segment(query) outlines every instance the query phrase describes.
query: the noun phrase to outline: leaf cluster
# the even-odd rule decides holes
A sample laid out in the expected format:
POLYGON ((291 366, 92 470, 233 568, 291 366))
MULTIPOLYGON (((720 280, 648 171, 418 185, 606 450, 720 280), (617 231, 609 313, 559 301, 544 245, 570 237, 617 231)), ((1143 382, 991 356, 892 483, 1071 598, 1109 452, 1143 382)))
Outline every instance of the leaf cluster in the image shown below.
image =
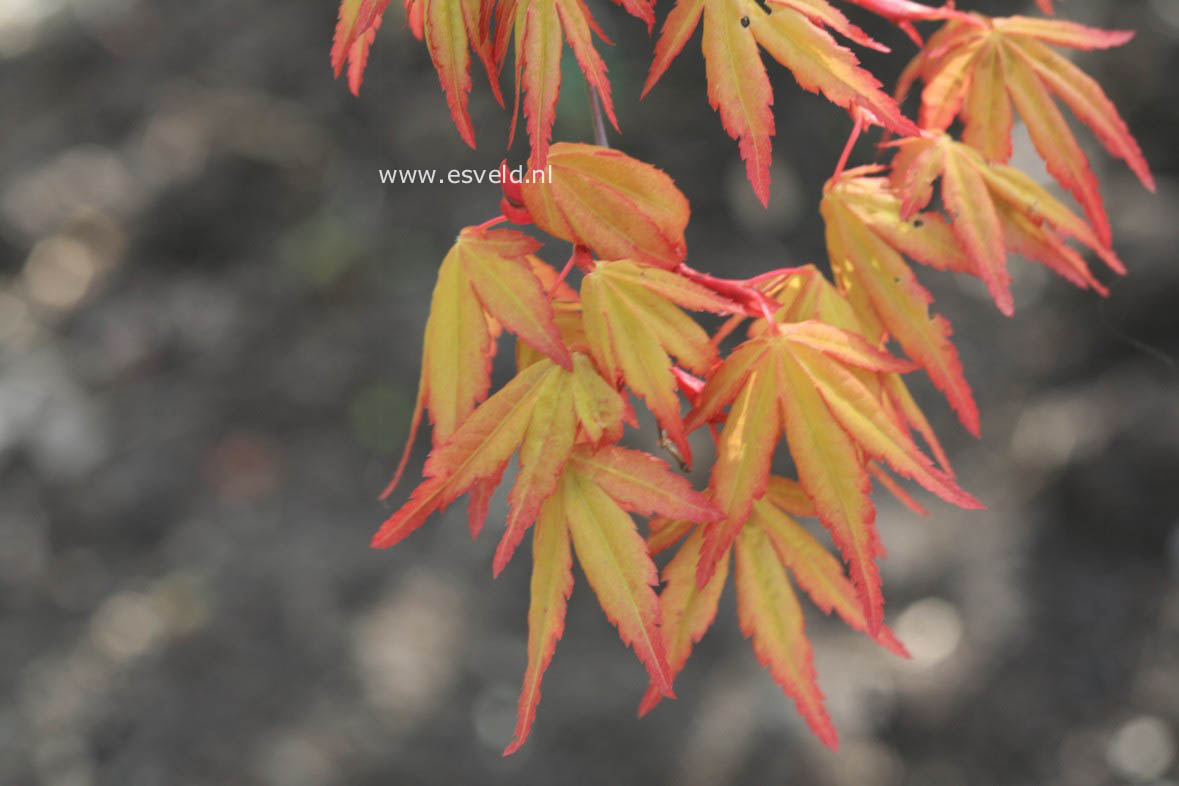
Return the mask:
MULTIPOLYGON (((904 375, 920 370, 940 390, 968 433, 979 435, 980 417, 947 321, 915 274, 913 264, 979 278, 1004 315, 1015 311, 1007 260, 1012 253, 1046 266, 1081 288, 1109 293, 1089 264, 1090 256, 1122 275, 1099 186, 1057 100, 1153 189, 1142 152, 1099 85, 1053 48, 1098 49, 1123 44, 1131 35, 1048 18, 995 18, 903 0, 850 0, 900 26, 920 47, 891 96, 836 38, 886 51, 827 0, 677 0, 661 27, 644 93, 652 89, 699 27, 710 103, 739 147, 754 193, 768 203, 774 101, 761 51, 851 115, 851 139, 820 199, 831 278, 814 266, 778 269, 744 281, 720 278, 689 267, 684 233, 690 217, 689 202, 665 173, 609 147, 550 141, 566 42, 612 125, 618 126, 604 64, 593 43, 605 39, 582 0, 406 0, 410 30, 427 44, 461 138, 475 145, 467 105, 472 55, 483 64, 496 99, 509 45, 515 52, 514 128, 522 102, 534 169, 550 166, 551 180, 506 186, 501 216, 462 230, 440 266, 425 333, 413 432, 428 417, 432 444, 421 482, 380 528, 372 543, 387 548, 409 536, 433 514, 466 495, 470 533, 477 538, 514 456, 507 517, 491 566, 498 576, 530 535, 532 555, 528 656, 511 753, 525 741, 535 718, 543 674, 562 635, 574 556, 606 615, 650 675, 640 713, 673 696, 673 681, 715 618, 722 589, 732 574, 741 631, 819 738, 834 748, 838 740, 819 688, 797 588, 822 610, 902 657, 905 649, 886 625, 873 485, 881 486, 919 514, 926 511, 902 484, 908 480, 949 504, 977 510, 982 504, 963 490, 933 430, 908 389, 904 375), (653 414, 665 452, 686 471, 701 443, 714 444, 707 488, 695 489, 661 457, 619 445, 627 427, 637 427, 631 395, 653 414), (1010 163, 1015 114, 1022 119, 1051 176, 1077 201, 1079 211, 1010 163), (846 167, 855 139, 871 125, 885 128, 887 164, 846 167), (493 392, 490 366, 504 331, 515 338, 516 376, 493 392), (528 225, 573 249, 560 272, 538 257, 541 242, 505 224, 528 225), (921 82, 918 118, 907 119, 899 102, 921 82), (793 478, 771 472, 775 456, 789 456, 793 478), (725 317, 710 334, 692 314, 725 317), (916 26, 924 22, 941 25, 925 42, 916 26), (654 557, 675 548, 660 570, 654 557), (649 518, 644 533, 632 515, 649 518)), ((356 91, 388 0, 344 0, 331 58, 356 91)), ((617 0, 652 31, 656 18, 647 0, 617 0)))

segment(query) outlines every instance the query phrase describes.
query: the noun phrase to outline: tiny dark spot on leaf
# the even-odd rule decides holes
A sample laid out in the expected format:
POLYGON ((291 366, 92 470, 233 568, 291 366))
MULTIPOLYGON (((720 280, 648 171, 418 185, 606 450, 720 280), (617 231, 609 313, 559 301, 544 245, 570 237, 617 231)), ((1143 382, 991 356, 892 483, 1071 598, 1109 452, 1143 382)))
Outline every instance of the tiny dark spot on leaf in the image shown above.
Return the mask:
POLYGON ((919 218, 914 219, 912 223, 915 228, 920 228, 924 226, 924 221, 919 218))
POLYGON ((742 27, 749 27, 750 23, 750 18, 747 16, 742 16, 740 20, 742 27))

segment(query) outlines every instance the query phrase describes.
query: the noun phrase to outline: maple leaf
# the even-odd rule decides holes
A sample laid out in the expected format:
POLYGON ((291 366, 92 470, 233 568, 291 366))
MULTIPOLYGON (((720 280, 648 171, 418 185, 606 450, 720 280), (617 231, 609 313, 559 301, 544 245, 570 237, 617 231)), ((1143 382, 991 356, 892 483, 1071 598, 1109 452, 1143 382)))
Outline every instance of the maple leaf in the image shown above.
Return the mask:
POLYGON ((429 412, 435 446, 447 440, 488 392, 496 337, 502 325, 541 354, 570 369, 572 362, 554 321, 551 303, 535 272, 548 266, 531 255, 540 244, 524 234, 511 230, 468 227, 462 231, 440 266, 424 334, 422 368, 414 414, 406 447, 386 495, 396 486, 405 467, 423 411, 429 412))
MULTIPOLYGON (((501 106, 505 103, 497 81, 498 69, 493 60, 491 42, 481 21, 481 0, 406 0, 406 10, 414 36, 424 40, 442 85, 450 112, 461 137, 470 147, 475 148, 474 129, 468 112, 468 97, 472 85, 470 75, 470 53, 472 48, 484 65, 494 96, 501 106)), ((390 0, 342 0, 332 52, 332 65, 337 78, 347 62, 349 86, 354 95, 359 92, 370 48, 390 0)))
MULTIPOLYGON (((869 632, 855 589, 838 560, 794 519, 794 515, 815 517, 815 507, 797 482, 772 475, 765 496, 754 503, 746 527, 761 529, 768 542, 756 534, 752 562, 738 560, 738 578, 739 604, 745 603, 750 623, 749 635, 755 626, 763 641, 781 626, 801 632, 802 619, 789 597, 774 606, 778 613, 768 618, 759 612, 759 599, 779 592, 784 585, 777 577, 784 567, 825 614, 835 611, 852 630, 869 632), (775 554, 780 564, 775 568, 769 556, 775 554)), ((704 554, 704 530, 691 522, 663 520, 659 526, 682 528, 687 538, 661 574, 665 586, 660 596, 662 614, 661 631, 672 678, 684 667, 693 647, 712 625, 729 568, 728 554, 723 555, 705 586, 699 586, 695 577, 704 554)), ((811 660, 809 653, 790 660, 794 667, 785 669, 782 656, 790 648, 766 647, 775 657, 768 663, 789 695, 794 696, 808 722, 825 742, 834 743, 834 732, 811 679, 796 679, 811 660)), ((909 655, 890 629, 883 625, 873 639, 902 658, 909 655)), ((640 715, 648 713, 662 698, 657 685, 651 684, 640 706, 640 715)), ((798 644, 805 644, 805 637, 796 634, 798 644)))
MULTIPOLYGON (((571 372, 545 358, 527 367, 465 418, 448 440, 431 451, 424 468, 425 480, 413 491, 408 501, 388 518, 374 537, 373 546, 381 548, 395 545, 421 526, 432 512, 445 507, 480 483, 496 485, 512 455, 519 451, 520 470, 509 496, 509 512, 504 533, 493 560, 493 574, 501 573, 546 498, 552 492, 577 439, 578 428, 614 441, 621 436, 623 400, 599 375, 586 355, 574 354, 571 372)), ((486 503, 481 503, 480 514, 486 514, 486 503)))
POLYGON ((540 697, 540 683, 563 629, 566 601, 573 587, 570 541, 583 571, 609 620, 616 626, 623 641, 634 649, 660 695, 672 697, 672 680, 660 632, 660 604, 653 587, 658 584, 658 572, 628 512, 657 513, 708 522, 721 514, 682 478, 671 473, 663 462, 642 452, 611 446, 596 451, 587 445, 575 448, 552 495, 545 500, 533 536, 533 567, 529 621, 528 664, 519 703, 518 720, 514 738, 503 754, 515 753, 528 736, 540 697))
POLYGON ((1130 40, 1132 32, 1097 29, 1066 21, 1013 17, 990 19, 975 15, 965 21, 953 20, 931 38, 928 46, 908 65, 897 90, 902 97, 916 79, 924 81, 919 122, 925 128, 944 132, 959 114, 964 121, 963 141, 979 150, 988 161, 1007 162, 1012 154, 1013 103, 1025 123, 1034 144, 1050 172, 1082 205, 1100 242, 1108 247, 1111 237, 1109 222, 1096 179, 1087 158, 1053 98, 1061 99, 1081 122, 1088 126, 1111 154, 1124 160, 1148 189, 1154 191, 1155 183, 1140 149, 1118 112, 1096 81, 1046 44, 1086 50, 1119 46, 1130 40))
POLYGON ((1108 291, 1093 275, 1084 259, 1063 241, 1069 236, 1097 254, 1114 273, 1125 274, 1125 266, 1089 225, 1028 176, 1010 166, 987 162, 976 149, 942 135, 903 140, 893 164, 891 182, 901 199, 901 219, 908 220, 932 200, 934 181, 940 177, 942 202, 951 220, 951 228, 976 275, 983 280, 1001 312, 1010 315, 1015 311, 1005 259, 1008 248, 1041 263, 1081 288, 1091 288, 1104 295, 1108 291))
POLYGON ((892 193, 885 178, 868 176, 872 169, 849 171, 826 185, 820 209, 826 224, 827 247, 836 281, 861 318, 877 321, 928 374, 936 387, 944 393, 967 430, 976 436, 979 432, 979 414, 956 349, 950 340, 952 329, 946 318, 928 313, 933 297, 922 287, 901 255, 907 253, 922 256, 944 249, 964 259, 948 224, 938 215, 924 212, 908 222, 901 218, 901 200, 892 193))
MULTIPOLYGON (((686 664, 695 643, 699 641, 711 626, 716 616, 720 597, 728 575, 730 561, 727 553, 718 561, 712 574, 704 585, 699 585, 696 578, 704 542, 703 531, 691 522, 680 520, 675 523, 683 534, 690 532, 672 559, 664 568, 662 575, 664 587, 660 595, 661 617, 661 636, 668 663, 670 678, 674 679, 686 664)), ((640 704, 639 715, 645 715, 663 699, 661 687, 652 680, 640 704)))
POLYGON ((814 321, 777 326, 776 332, 747 341, 735 350, 709 380, 685 425, 689 431, 717 417, 725 406, 732 404, 719 440, 711 481, 714 502, 726 515, 726 519, 709 526, 697 581, 706 584, 716 563, 746 522, 754 502, 766 492, 771 457, 780 432, 785 436, 804 489, 814 501, 821 519, 849 564, 871 632, 880 629, 883 604, 875 561, 882 551, 873 523, 876 514, 869 496, 870 484, 861 454, 884 461, 895 470, 951 503, 971 509, 981 505, 928 459, 852 367, 874 372, 903 372, 912 366, 872 346, 859 335, 814 321))
MULTIPOLYGON (((884 328, 876 319, 874 314, 862 308, 858 313, 846 296, 838 290, 811 264, 803 267, 782 271, 781 275, 769 278, 763 284, 764 290, 783 306, 775 314, 776 321, 785 323, 817 320, 861 336, 879 345, 884 337, 884 328)), ((927 420, 913 399, 900 374, 873 374, 853 369, 900 428, 909 430, 920 435, 943 471, 951 477, 954 473, 945 452, 927 420)), ((920 240, 925 229, 915 227, 905 242, 906 250, 927 245, 920 240)), ((768 324, 760 320, 751 325, 749 337, 763 336, 768 324)), ((934 248, 941 248, 941 241, 927 244, 934 248)), ((896 493, 896 489, 889 487, 890 492, 896 493)), ((796 515, 809 515, 795 511, 796 515)))
POLYGON ((765 497, 754 504, 755 521, 765 532, 782 562, 817 607, 826 614, 834 612, 853 630, 869 635, 888 650, 902 657, 908 657, 907 651, 887 626, 882 626, 875 635, 871 634, 854 586, 838 559, 793 517, 816 517, 818 513, 798 482, 778 476, 772 476, 765 497))
POLYGON ((536 225, 550 235, 588 248, 602 259, 630 259, 667 268, 675 267, 686 255, 685 230, 691 213, 687 199, 664 172, 616 150, 588 144, 556 143, 550 149, 547 172, 552 178, 536 178, 522 185, 521 193, 524 204, 536 225))
MULTIPOLYGON (((548 160, 552 128, 555 118, 561 82, 561 59, 564 40, 568 42, 591 90, 595 92, 610 123, 617 131, 618 125, 612 101, 606 66, 592 43, 594 35, 609 43, 582 0, 507 0, 500 3, 496 23, 497 39, 492 48, 492 58, 499 61, 507 45, 507 31, 511 30, 515 48, 515 97, 510 137, 514 137, 523 92, 523 107, 530 143, 530 167, 535 170, 542 169, 548 160)), ((615 0, 631 14, 647 22, 649 29, 653 22, 653 4, 648 0, 615 0)))
POLYGON ((838 749, 837 734, 824 706, 824 698, 818 687, 810 644, 804 630, 802 611, 785 569, 761 526, 752 525, 743 528, 736 538, 735 548, 737 565, 736 580, 739 625, 744 635, 752 638, 753 649, 759 661, 766 666, 784 691, 794 698, 798 710, 819 739, 832 749, 838 749))
POLYGON ((354 95, 359 93, 370 48, 390 0, 342 0, 331 52, 331 62, 334 74, 338 78, 347 65, 349 88, 354 95))
POLYGON ((692 455, 682 421, 670 354, 691 372, 707 374, 717 359, 716 349, 705 331, 677 306, 729 314, 736 308, 731 302, 676 273, 626 260, 610 262, 598 262, 581 284, 582 314, 587 340, 594 358, 608 381, 622 380, 642 398, 675 445, 685 463, 690 464, 692 455))
POLYGON ((481 22, 482 8, 480 0, 415 0, 423 5, 424 37, 427 48, 445 93, 448 106, 460 135, 470 147, 475 148, 475 137, 468 110, 468 96, 471 89, 470 66, 470 52, 472 48, 483 64, 494 96, 501 107, 505 104, 498 82, 499 70, 492 57, 491 44, 485 25, 481 22))
POLYGON ((642 95, 652 88, 684 46, 704 16, 702 41, 710 105, 720 113, 723 126, 738 143, 754 191, 763 204, 768 204, 771 139, 775 132, 770 81, 758 50, 759 45, 792 72, 801 87, 812 92, 820 92, 832 102, 850 111, 859 106, 870 111, 883 126, 905 136, 916 132, 916 127, 902 115, 897 104, 880 89, 880 82, 859 66, 854 54, 836 43, 822 26, 828 26, 852 38, 867 39, 824 0, 772 0, 760 4, 754 0, 678 0, 665 21, 642 95))

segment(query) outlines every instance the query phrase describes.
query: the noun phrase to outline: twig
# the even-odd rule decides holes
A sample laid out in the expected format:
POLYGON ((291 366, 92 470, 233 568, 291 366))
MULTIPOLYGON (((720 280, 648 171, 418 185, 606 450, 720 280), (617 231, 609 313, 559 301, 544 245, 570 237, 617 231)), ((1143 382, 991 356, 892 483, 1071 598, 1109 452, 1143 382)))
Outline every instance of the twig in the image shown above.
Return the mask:
POLYGON ((587 80, 586 83, 590 101, 591 117, 593 125, 595 144, 601 147, 610 147, 609 143, 600 99, 596 90, 587 80))

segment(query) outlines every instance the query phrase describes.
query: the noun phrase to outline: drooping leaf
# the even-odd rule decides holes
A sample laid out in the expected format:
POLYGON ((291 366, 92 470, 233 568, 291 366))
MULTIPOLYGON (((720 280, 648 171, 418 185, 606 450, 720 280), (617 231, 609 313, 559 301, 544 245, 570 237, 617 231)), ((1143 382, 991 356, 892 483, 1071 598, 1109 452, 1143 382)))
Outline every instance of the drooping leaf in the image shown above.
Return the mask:
POLYGON ((698 523, 710 522, 722 518, 721 512, 703 495, 695 491, 683 476, 672 473, 664 462, 644 452, 612 445, 601 448, 595 452, 577 451, 570 460, 573 469, 595 482, 620 505, 627 511, 647 516, 658 514, 698 523))
POLYGON ((751 638, 754 651, 759 661, 767 668, 786 694, 794 699, 797 709, 819 739, 832 749, 838 749, 837 734, 824 705, 824 698, 817 684, 810 644, 805 634, 802 611, 785 570, 763 529, 756 525, 743 528, 736 540, 736 582, 739 624, 744 635, 751 638))
POLYGON ((541 262, 531 255, 540 245, 524 234, 512 230, 464 228, 439 269, 423 340, 422 369, 411 433, 401 460, 386 495, 396 486, 406 465, 422 412, 428 412, 433 428, 433 445, 447 441, 489 390, 491 365, 496 348, 495 339, 502 325, 541 354, 570 369, 572 360, 553 318, 553 310, 548 296, 533 271, 541 262))
MULTIPOLYGON (((503 569, 543 501, 551 493, 573 447, 577 426, 586 427, 575 401, 575 388, 595 384, 590 380, 577 378, 598 375, 587 362, 575 362, 571 373, 546 358, 521 370, 516 377, 475 409, 461 424, 448 440, 432 450, 424 469, 425 480, 414 491, 407 502, 386 521, 374 538, 374 547, 391 547, 421 526, 433 511, 444 508, 478 483, 498 480, 511 456, 519 449, 521 469, 510 497, 509 523, 496 554, 493 571, 497 574, 503 569)), ((598 378, 594 398, 602 402, 613 390, 598 378)), ((621 404, 603 405, 600 412, 621 414, 621 404)), ((620 430, 619 423, 608 423, 601 428, 613 432, 620 430)), ((486 486, 479 493, 490 493, 486 486)))
POLYGON ((781 0, 760 4, 754 0, 678 0, 663 27, 643 93, 649 91, 681 50, 703 16, 702 48, 705 60, 710 105, 720 113, 723 126, 738 143, 754 192, 764 204, 768 204, 771 137, 776 133, 771 108, 773 98, 769 80, 758 49, 759 45, 792 72, 801 87, 812 92, 820 92, 833 102, 849 111, 859 107, 869 110, 878 122, 901 135, 916 133, 916 127, 902 115, 896 103, 880 90, 880 83, 859 65, 853 53, 836 43, 823 27, 827 26, 864 43, 873 43, 826 2, 819 1, 781 0))
POLYGON ((902 95, 918 77, 925 83, 920 116, 922 127, 943 132, 960 113, 965 122, 963 140, 980 151, 988 161, 1005 162, 1011 157, 1012 103, 1020 114, 1050 173, 1079 200, 1101 245, 1110 245, 1110 227, 1098 185, 1088 160, 1053 98, 1060 99, 1090 128, 1110 153, 1126 162, 1147 188, 1154 190, 1154 182, 1141 150, 1113 105, 1097 83, 1047 44, 1085 50, 1123 45, 1133 33, 1097 29, 1062 20, 1016 17, 990 19, 974 15, 949 22, 907 68, 900 87, 902 95))
MULTIPOLYGON (((867 310, 894 337, 912 359, 924 368, 937 388, 944 393, 968 431, 977 436, 979 432, 979 414, 970 388, 965 379, 957 351, 950 340, 952 329, 943 317, 929 313, 932 296, 922 287, 901 255, 906 246, 896 242, 913 222, 900 219, 900 200, 892 194, 883 178, 862 176, 847 171, 842 178, 828 183, 820 208, 826 224, 828 253, 837 282, 856 308, 867 310), (883 231, 876 230, 883 223, 883 231)), ((914 220, 924 225, 936 226, 941 216, 924 215, 914 220)))
POLYGON ((444 90, 450 112, 461 137, 470 147, 475 148, 475 135, 468 109, 468 99, 472 84, 470 73, 470 34, 463 9, 463 0, 420 0, 423 4, 425 40, 427 48, 444 90))
POLYGON ((504 751, 505 756, 514 753, 527 740, 541 695, 541 681, 563 632, 567 600, 573 588, 572 559, 569 533, 565 518, 562 492, 558 489, 542 506, 533 534, 533 564, 530 591, 528 661, 519 703, 518 718, 513 740, 504 751))
POLYGON ((523 48, 517 50, 518 74, 517 94, 524 89, 523 110, 526 120, 530 144, 530 167, 540 169, 547 161, 552 126, 555 120, 561 80, 561 60, 563 44, 562 30, 556 4, 545 0, 519 0, 517 15, 517 40, 523 48))
MULTIPOLYGON (((480 0, 406 0, 406 10, 413 35, 424 40, 444 91, 449 110, 461 137, 470 147, 475 147, 475 136, 468 109, 468 97, 471 89, 470 56, 472 49, 484 65, 494 97, 502 106, 504 102, 498 83, 498 68, 494 61, 491 42, 481 18, 482 10, 480 0)), ((390 0, 342 0, 332 53, 333 70, 338 77, 347 63, 349 87, 355 95, 359 92, 370 47, 390 0)))
MULTIPOLYGON (((775 318, 784 323, 816 320, 852 332, 878 343, 885 337, 885 329, 875 316, 862 290, 850 291, 846 296, 838 290, 812 265, 785 271, 783 276, 767 279, 763 289, 782 305, 775 318)), ((929 423, 913 399, 899 373, 871 375, 857 371, 861 383, 868 385, 883 408, 901 429, 919 434, 947 476, 954 475, 947 457, 929 423)), ((934 214, 920 214, 931 218, 930 223, 916 227, 918 221, 898 227, 890 220, 879 222, 872 218, 874 229, 888 235, 891 241, 914 257, 935 249, 940 253, 943 246, 959 248, 947 224, 934 214)), ((765 334, 765 322, 757 321, 750 329, 750 338, 765 334)), ((966 264, 965 257, 959 252, 962 263, 966 264)))
MULTIPOLYGON (((506 31, 511 28, 516 47, 516 107, 513 111, 512 130, 514 134, 517 113, 523 91, 523 110, 526 118, 531 150, 529 161, 532 170, 542 170, 548 162, 551 136, 561 82, 561 60, 563 43, 567 40, 590 87, 597 95, 608 120, 617 129, 618 125, 613 106, 606 67, 593 45, 593 35, 606 40, 583 0, 512 0, 499 4, 496 39, 491 48, 497 57, 501 57, 507 41, 506 31)), ((617 0, 627 11, 652 25, 653 9, 649 0, 617 0)))
MULTIPOLYGON (((921 453, 909 435, 858 375, 857 370, 886 373, 908 370, 909 365, 873 348, 862 337, 843 331, 847 343, 857 349, 853 357, 842 351, 817 349, 810 339, 816 322, 779 325, 776 332, 746 342, 729 357, 708 382, 685 425, 689 431, 717 417, 724 407, 732 404, 719 440, 711 482, 715 503, 728 517, 706 529, 704 554, 697 579, 702 586, 710 577, 712 568, 747 521, 753 502, 765 493, 772 453, 780 432, 784 434, 803 486, 851 568, 871 632, 879 631, 883 606, 875 560, 881 550, 873 524, 875 516, 862 454, 886 461, 892 468, 950 502, 968 508, 979 504, 921 453)), ((826 332, 840 329, 823 325, 826 332)))
POLYGON ((670 354, 691 371, 705 374, 716 360, 716 350, 703 329, 675 304, 680 303, 693 308, 720 311, 732 311, 732 304, 678 274, 626 260, 599 262, 583 280, 581 290, 584 324, 588 343, 595 359, 608 380, 622 380, 643 399, 687 463, 691 462, 691 450, 683 427, 670 354))
POLYGON ((684 259, 686 252, 684 233, 689 217, 688 201, 666 174, 619 151, 587 144, 557 143, 550 150, 545 178, 534 178, 521 186, 524 203, 536 225, 549 234, 575 244, 586 246, 602 259, 629 259, 666 268, 672 268, 684 259))
MULTIPOLYGON (((703 533, 697 528, 685 541, 663 571, 664 590, 660 593, 661 617, 661 634, 668 661, 669 673, 672 679, 681 671, 690 656, 693 645, 700 640, 715 618, 721 593, 726 582, 730 560, 727 553, 719 560, 711 578, 702 588, 697 585, 696 577, 703 543, 703 533)), ((648 688, 640 704, 639 714, 644 715, 657 705, 664 695, 653 682, 648 688)))
MULTIPOLYGON (((817 607, 827 614, 835 611, 852 630, 868 633, 868 626, 853 584, 846 576, 838 559, 832 554, 779 504, 779 499, 768 496, 754 504, 754 519, 768 537, 783 564, 817 607)), ((882 646, 903 657, 907 656, 906 650, 888 627, 882 626, 874 637, 882 646)), ((800 490, 799 486, 779 477, 774 479, 784 485, 789 484, 800 490)))
POLYGON ((383 523, 372 544, 377 548, 395 545, 421 526, 432 512, 448 505, 471 488, 478 481, 498 477, 524 438, 537 401, 551 395, 553 387, 558 383, 556 368, 550 361, 541 361, 520 371, 515 378, 473 411, 447 440, 432 451, 424 467, 425 481, 414 490, 409 500, 383 523))
POLYGON ((658 584, 658 573, 630 516, 593 480, 575 471, 564 475, 562 493, 565 504, 565 511, 578 561, 607 616, 618 629, 621 639, 632 648, 664 695, 671 696, 671 678, 658 628, 660 616, 659 603, 653 587, 658 584))
POLYGON ((901 199, 901 219, 908 220, 932 200, 934 180, 941 178, 941 195, 954 234, 971 265, 972 272, 984 281, 1001 312, 1012 315, 1014 306, 1006 264, 1006 248, 1010 248, 1048 266, 1082 288, 1103 290, 1079 255, 1065 245, 1064 238, 1072 238, 1092 250, 1116 273, 1125 273, 1124 265, 1093 229, 1030 177, 1009 166, 986 162, 977 150, 944 136, 904 140, 893 163, 892 184, 901 199))
POLYGON ((359 93, 370 48, 390 0, 342 0, 331 53, 331 63, 335 76, 339 77, 347 65, 349 88, 354 95, 359 93))
POLYGON ((486 392, 489 382, 490 360, 494 352, 491 331, 485 327, 489 316, 558 364, 570 369, 571 360, 554 323, 550 301, 530 267, 529 256, 539 245, 526 235, 509 230, 476 230, 464 229, 442 264, 432 300, 424 344, 423 377, 427 407, 436 431, 436 442, 447 439, 486 392))
POLYGON ((545 499, 553 493, 566 460, 572 450, 576 438, 577 416, 572 391, 572 374, 561 374, 551 395, 539 399, 534 406, 529 424, 519 448, 520 469, 508 498, 510 508, 503 537, 497 547, 493 563, 493 576, 498 576, 506 566, 528 527, 536 518, 545 499))
POLYGON ((660 601, 654 591, 659 574, 627 510, 689 517, 703 521, 715 519, 718 514, 704 495, 692 489, 683 479, 671 474, 664 463, 646 454, 610 445, 601 449, 582 444, 574 449, 552 494, 543 502, 533 536, 532 598, 529 616, 529 659, 521 694, 515 736, 504 755, 515 752, 527 738, 540 696, 540 681, 563 629, 565 602, 571 591, 570 538, 579 563, 606 614, 647 669, 655 697, 672 696, 673 671, 669 668, 661 627, 660 601))
MULTIPOLYGON (((837 612, 852 629, 867 633, 867 624, 855 590, 837 558, 791 516, 816 516, 814 505, 798 483, 775 475, 770 480, 764 497, 754 502, 749 520, 736 541, 739 555, 746 529, 756 530, 744 564, 738 556, 738 580, 739 604, 743 604, 751 627, 742 627, 748 636, 757 625, 759 655, 793 696, 800 697, 800 708, 820 735, 831 733, 813 684, 813 674, 805 681, 798 665, 809 662, 802 649, 788 657, 791 647, 782 647, 782 626, 793 632, 789 638, 802 647, 806 646, 796 603, 772 601, 790 582, 782 582, 784 566, 824 613, 837 612), (775 617, 760 617, 772 608, 780 613, 775 617)), ((715 619, 718 601, 728 574, 729 556, 726 550, 708 582, 701 587, 696 580, 700 562, 704 557, 704 530, 689 522, 660 520, 653 538, 662 537, 667 529, 688 537, 663 571, 664 591, 660 594, 663 639, 673 677, 682 669, 691 652, 715 619)), ((903 658, 909 655, 890 629, 883 625, 873 637, 882 646, 903 658)), ((650 686, 640 706, 640 716, 654 707, 662 697, 655 686, 650 686)))

